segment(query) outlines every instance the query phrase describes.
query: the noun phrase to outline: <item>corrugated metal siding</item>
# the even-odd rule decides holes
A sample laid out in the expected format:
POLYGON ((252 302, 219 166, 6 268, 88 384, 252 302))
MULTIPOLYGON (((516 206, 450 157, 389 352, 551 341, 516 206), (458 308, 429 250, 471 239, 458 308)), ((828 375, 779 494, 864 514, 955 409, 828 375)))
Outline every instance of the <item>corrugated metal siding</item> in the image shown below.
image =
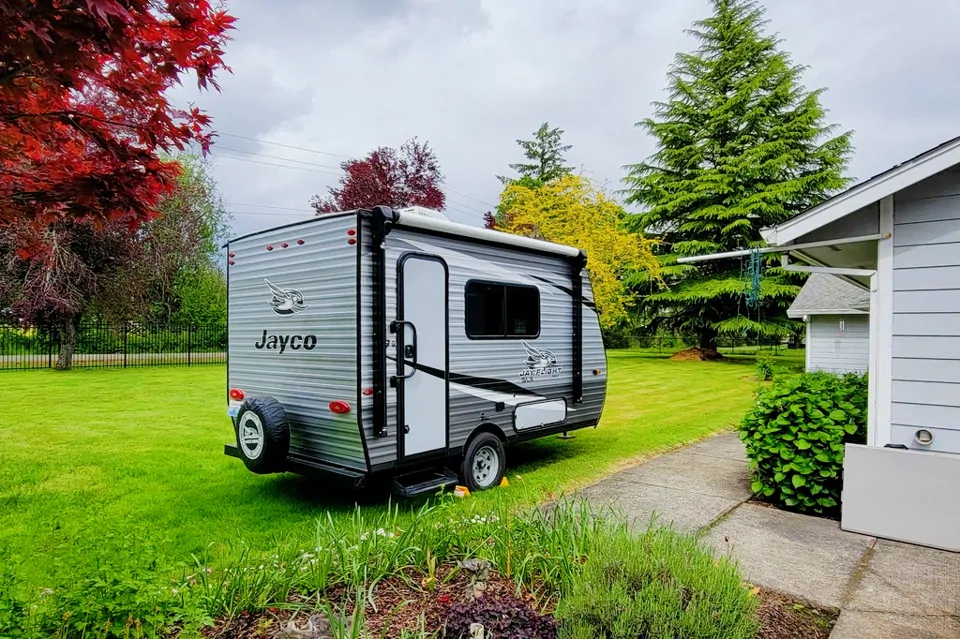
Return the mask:
MULTIPOLYGON (((396 227, 386 240, 387 288, 387 322, 396 317, 396 264, 404 253, 411 251, 440 256, 446 262, 449 270, 450 364, 452 380, 450 387, 450 445, 452 450, 462 446, 471 432, 483 422, 495 424, 509 435, 513 434, 511 395, 504 397, 483 386, 478 390, 458 376, 502 380, 528 391, 530 401, 537 396, 548 398, 566 398, 568 403, 568 423, 593 423, 599 417, 605 395, 606 375, 605 357, 596 313, 583 307, 584 346, 583 351, 583 404, 572 405, 572 299, 569 292, 572 283, 569 262, 560 257, 529 254, 507 248, 427 235, 396 227), (466 282, 475 279, 537 286, 540 290, 541 330, 539 337, 525 340, 532 346, 553 351, 562 369, 557 377, 544 376, 525 383, 521 377, 527 353, 519 339, 497 340, 472 340, 466 336, 464 325, 466 282), (497 400, 507 400, 506 410, 498 412, 494 408, 497 400), (594 369, 602 371, 598 376, 591 373, 594 369)), ((364 428, 369 438, 369 454, 374 465, 395 460, 397 448, 396 390, 387 389, 389 436, 380 439, 372 438, 373 426, 365 399, 364 428)), ((372 299, 365 289, 362 308, 363 384, 373 384, 369 365, 373 353, 367 346, 372 338, 372 325, 365 319, 371 317, 372 299)), ((365 281, 372 277, 369 262, 369 232, 364 229, 362 273, 365 281)), ((592 302, 592 293, 584 271, 584 297, 592 302)), ((387 370, 392 372, 395 365, 391 360, 387 370)))
POLYGON ((960 430, 960 172, 953 168, 907 189, 895 196, 894 221, 894 237, 892 407, 893 441, 919 448, 912 438, 917 428, 938 429, 930 449, 960 453, 956 432, 960 430))
POLYGON ((291 451, 359 470, 367 466, 355 412, 335 416, 326 406, 337 398, 355 404, 357 393, 357 303, 356 293, 357 247, 348 245, 346 231, 356 225, 356 215, 321 217, 304 224, 274 230, 230 243, 235 263, 229 270, 229 304, 228 373, 230 386, 242 388, 248 396, 271 395, 282 403, 291 422, 291 451), (264 282, 265 277, 279 287, 299 290, 308 309, 293 315, 276 315, 269 304, 272 294, 264 282), (316 347, 311 350, 287 348, 282 354, 278 350, 258 349, 253 346, 262 340, 263 333, 283 335, 316 335, 316 347), (276 248, 266 251, 267 244, 276 248))
POLYGON ((865 315, 812 315, 807 326, 807 345, 810 371, 823 371, 839 373, 856 372, 864 372, 868 369, 869 355, 869 317, 865 315))

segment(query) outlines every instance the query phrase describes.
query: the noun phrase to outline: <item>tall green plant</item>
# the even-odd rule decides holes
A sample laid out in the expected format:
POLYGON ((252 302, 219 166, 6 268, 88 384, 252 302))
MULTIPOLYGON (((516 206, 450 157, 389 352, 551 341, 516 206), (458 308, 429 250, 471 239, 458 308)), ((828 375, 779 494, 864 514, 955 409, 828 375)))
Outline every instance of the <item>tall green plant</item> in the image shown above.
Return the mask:
POLYGON ((796 325, 784 313, 799 290, 800 280, 774 267, 768 270, 760 285, 760 309, 747 311, 742 300, 749 285, 740 260, 721 260, 695 265, 677 265, 677 257, 762 246, 759 229, 774 225, 818 203, 848 183, 844 173, 851 150, 851 132, 836 133, 836 125, 828 124, 820 99, 823 89, 807 91, 800 82, 804 67, 793 63, 776 34, 767 33, 763 10, 754 0, 712 0, 713 14, 687 31, 700 43, 695 52, 678 54, 668 74, 669 100, 654 103, 654 116, 637 123, 657 142, 657 151, 646 161, 629 165, 625 185, 626 201, 644 209, 631 220, 634 228, 646 236, 661 238, 660 257, 667 288, 657 288, 647 274, 639 273, 631 280, 640 295, 640 310, 653 329, 662 328, 696 335, 701 348, 715 350, 720 334, 789 335, 796 325))
POLYGON ((754 470, 753 491, 760 496, 793 510, 823 514, 835 511, 840 502, 845 443, 865 443, 867 410, 867 375, 837 375, 826 373, 806 373, 776 379, 772 385, 759 391, 756 404, 740 423, 740 437, 745 443, 748 457, 754 470))

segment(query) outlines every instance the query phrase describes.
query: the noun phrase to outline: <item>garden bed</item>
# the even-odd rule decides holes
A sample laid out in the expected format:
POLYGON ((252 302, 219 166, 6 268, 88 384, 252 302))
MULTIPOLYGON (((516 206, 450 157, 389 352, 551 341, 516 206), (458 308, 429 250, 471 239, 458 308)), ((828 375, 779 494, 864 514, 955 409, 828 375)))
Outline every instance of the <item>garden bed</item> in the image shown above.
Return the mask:
MULTIPOLYGON (((469 574, 449 564, 438 571, 436 588, 432 590, 417 586, 418 576, 414 574, 391 578, 377 585, 371 594, 372 604, 368 602, 363 615, 365 637, 443 637, 442 628, 453 606, 471 601, 469 574)), ((325 608, 318 608, 298 596, 291 596, 288 608, 273 608, 258 614, 242 613, 233 619, 223 618, 202 634, 210 639, 234 638, 243 639, 293 639, 299 635, 302 639, 325 639, 323 632, 304 632, 311 617, 325 619, 328 613, 325 608)), ((828 639, 837 617, 838 611, 819 609, 771 590, 755 589, 759 602, 756 615, 760 626, 755 639, 828 639)), ((496 602, 503 607, 522 606, 537 608, 537 597, 532 593, 522 593, 517 597, 515 583, 494 572, 487 581, 483 599, 496 602)), ((352 603, 344 588, 330 594, 333 608, 350 611, 352 603)), ((538 612, 548 615, 552 614, 553 606, 549 603, 538 612)))

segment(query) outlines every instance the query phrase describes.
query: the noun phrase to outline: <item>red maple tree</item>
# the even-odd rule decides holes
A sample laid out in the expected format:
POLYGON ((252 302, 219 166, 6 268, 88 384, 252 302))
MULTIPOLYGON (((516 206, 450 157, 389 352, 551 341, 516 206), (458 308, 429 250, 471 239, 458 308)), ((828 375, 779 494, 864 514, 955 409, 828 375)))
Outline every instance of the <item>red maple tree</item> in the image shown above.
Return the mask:
POLYGON ((340 165, 345 174, 340 179, 339 186, 328 188, 329 195, 324 198, 318 195, 311 200, 311 204, 319 214, 385 205, 395 208, 420 206, 440 211, 445 207, 445 196, 440 187, 443 177, 435 154, 427 142, 421 144, 415 138, 403 144, 398 151, 389 147, 381 147, 369 153, 363 160, 347 160, 340 165))
POLYGON ((72 219, 100 223, 122 221, 132 228, 153 216, 158 199, 173 188, 178 166, 163 159, 164 152, 182 149, 193 140, 206 150, 210 143, 209 117, 197 108, 175 109, 165 94, 187 70, 195 73, 199 88, 218 87, 214 75, 219 70, 228 70, 222 59, 224 43, 235 19, 207 0, 5 0, 0 3, 0 222, 31 220, 37 226, 72 219))

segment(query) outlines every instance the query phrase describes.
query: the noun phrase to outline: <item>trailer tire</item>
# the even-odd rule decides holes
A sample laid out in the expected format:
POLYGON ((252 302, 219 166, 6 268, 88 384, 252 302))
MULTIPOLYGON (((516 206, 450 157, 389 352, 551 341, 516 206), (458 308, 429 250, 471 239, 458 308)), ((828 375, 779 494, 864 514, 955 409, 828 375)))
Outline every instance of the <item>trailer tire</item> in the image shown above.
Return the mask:
POLYGON ((289 447, 290 434, 289 423, 282 405, 274 397, 258 397, 245 400, 241 406, 235 422, 237 445, 244 463, 248 470, 258 474, 266 474, 283 471, 289 447))
POLYGON ((471 439, 465 449, 460 470, 461 479, 466 487, 473 491, 484 490, 498 486, 504 475, 506 458, 504 444, 495 434, 488 432, 481 432, 471 439))

